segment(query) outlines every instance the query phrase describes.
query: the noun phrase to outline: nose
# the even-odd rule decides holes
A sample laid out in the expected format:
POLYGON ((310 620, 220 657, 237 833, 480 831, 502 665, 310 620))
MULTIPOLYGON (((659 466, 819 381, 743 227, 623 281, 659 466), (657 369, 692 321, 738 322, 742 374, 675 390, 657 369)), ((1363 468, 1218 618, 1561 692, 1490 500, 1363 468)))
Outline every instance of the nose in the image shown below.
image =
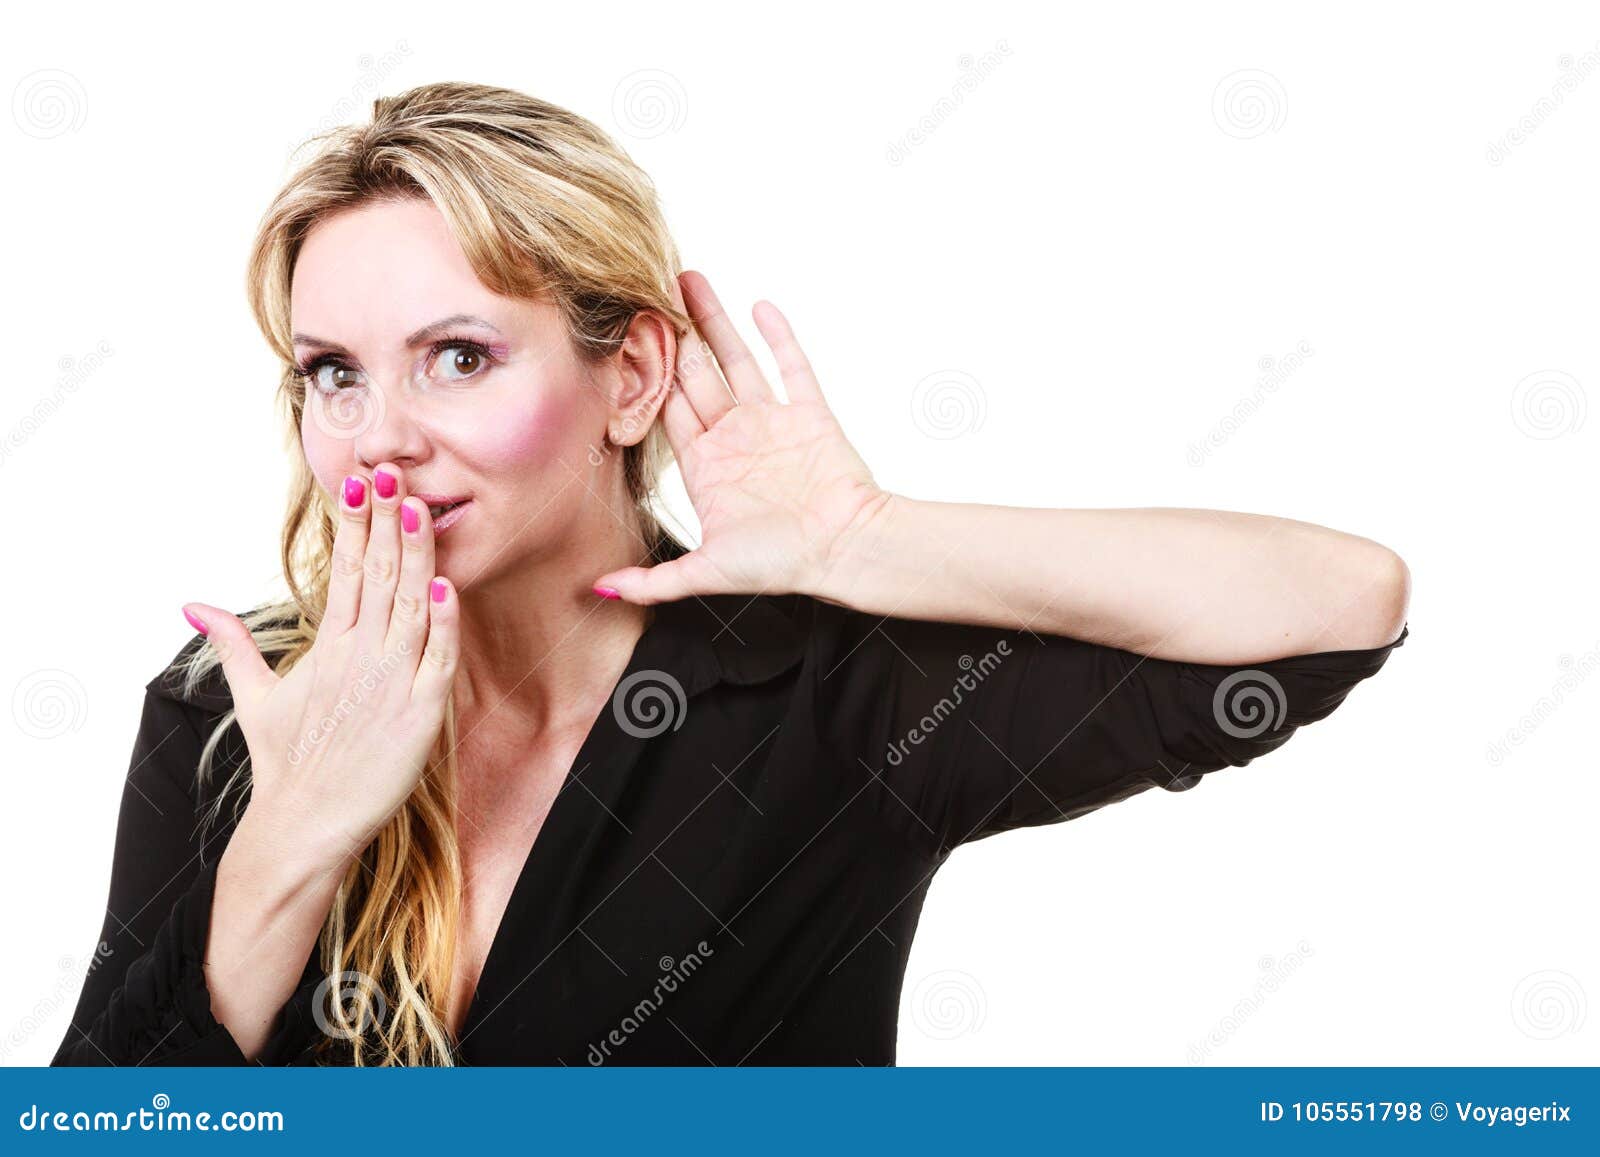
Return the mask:
POLYGON ((366 409, 351 443, 358 464, 369 470, 386 461, 407 465, 426 456, 427 437, 424 430, 417 420, 404 390, 387 389, 373 382, 364 389, 366 409))

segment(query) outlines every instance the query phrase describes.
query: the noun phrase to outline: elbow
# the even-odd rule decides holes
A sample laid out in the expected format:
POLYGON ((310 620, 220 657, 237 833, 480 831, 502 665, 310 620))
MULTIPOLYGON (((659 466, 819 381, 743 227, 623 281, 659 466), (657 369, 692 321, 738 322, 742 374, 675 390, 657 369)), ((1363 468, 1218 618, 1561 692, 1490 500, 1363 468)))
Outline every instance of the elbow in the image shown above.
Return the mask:
POLYGON ((1379 546, 1366 588, 1351 609, 1350 621, 1356 626, 1350 644, 1351 648, 1368 649, 1386 646, 1397 639, 1406 625, 1411 594, 1411 576, 1409 568, 1398 553, 1379 546))

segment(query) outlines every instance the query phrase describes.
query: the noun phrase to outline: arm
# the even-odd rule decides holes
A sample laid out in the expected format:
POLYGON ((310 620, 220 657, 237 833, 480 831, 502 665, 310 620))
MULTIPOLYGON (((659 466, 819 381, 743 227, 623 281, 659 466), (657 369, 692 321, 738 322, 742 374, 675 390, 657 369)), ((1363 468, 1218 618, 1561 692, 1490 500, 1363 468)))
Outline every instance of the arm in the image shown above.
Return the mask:
POLYGON ((857 525, 840 537, 832 559, 820 570, 814 595, 870 614, 1014 628, 1087 640, 1157 658, 1216 664, 1262 662, 1305 652, 1380 647, 1394 640, 1405 623, 1410 590, 1409 571, 1398 555, 1371 540, 1290 519, 1221 511, 1165 508, 1088 510, 1040 509, 920 501, 886 493, 864 510, 857 525))

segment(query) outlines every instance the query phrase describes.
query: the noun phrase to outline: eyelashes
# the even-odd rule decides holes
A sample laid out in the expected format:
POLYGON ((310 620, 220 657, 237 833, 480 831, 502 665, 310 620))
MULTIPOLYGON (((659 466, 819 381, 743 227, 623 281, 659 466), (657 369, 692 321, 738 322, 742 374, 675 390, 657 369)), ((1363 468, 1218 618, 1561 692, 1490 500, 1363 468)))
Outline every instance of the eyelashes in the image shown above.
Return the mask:
MULTIPOLYGON (((304 387, 328 394, 350 388, 360 382, 346 382, 324 385, 321 380, 323 369, 360 373, 340 354, 324 353, 296 363, 292 372, 304 387)), ((429 366, 446 350, 463 350, 476 356, 483 365, 472 373, 444 380, 448 383, 474 380, 484 375, 490 366, 500 364, 503 359, 489 345, 469 338, 447 337, 434 342, 429 348, 425 361, 429 366)))

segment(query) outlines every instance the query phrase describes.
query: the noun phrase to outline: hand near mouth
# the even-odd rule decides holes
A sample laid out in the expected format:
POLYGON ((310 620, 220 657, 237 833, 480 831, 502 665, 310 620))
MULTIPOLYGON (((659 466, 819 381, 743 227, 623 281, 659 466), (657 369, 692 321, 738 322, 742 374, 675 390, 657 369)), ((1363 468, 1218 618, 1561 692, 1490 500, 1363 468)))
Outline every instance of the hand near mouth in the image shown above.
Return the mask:
POLYGON ((777 307, 763 300, 754 306, 753 318, 776 358, 789 401, 778 399, 703 275, 686 271, 680 280, 688 311, 704 341, 687 339, 679 344, 675 380, 660 415, 703 532, 700 547, 682 557, 650 567, 628 567, 599 577, 594 584, 641 606, 703 594, 803 592, 821 595, 830 585, 843 542, 873 520, 891 496, 876 485, 870 471, 844 435, 789 324, 777 307))

